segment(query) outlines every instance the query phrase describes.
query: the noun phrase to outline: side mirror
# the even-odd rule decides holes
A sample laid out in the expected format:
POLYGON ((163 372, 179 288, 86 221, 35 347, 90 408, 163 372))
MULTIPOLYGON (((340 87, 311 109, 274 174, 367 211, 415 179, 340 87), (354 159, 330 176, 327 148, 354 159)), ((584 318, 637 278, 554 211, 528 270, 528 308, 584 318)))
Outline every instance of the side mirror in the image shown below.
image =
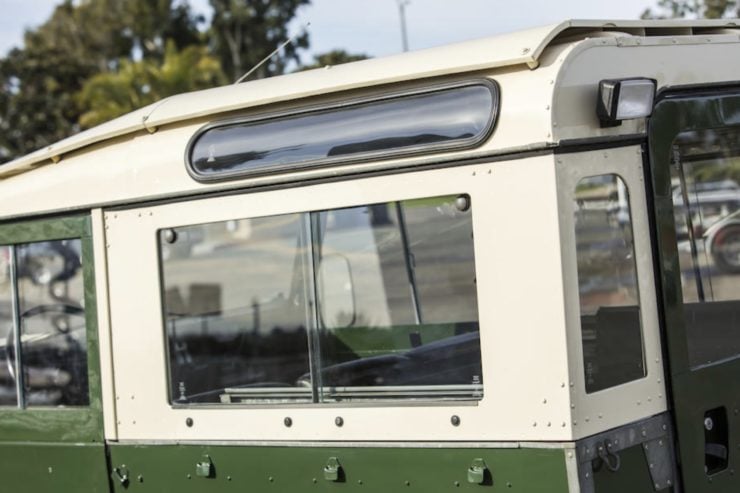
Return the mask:
POLYGON ((325 328, 331 329, 349 327, 356 322, 356 313, 354 289, 351 267, 347 258, 340 254, 329 254, 322 257, 319 267, 318 276, 318 290, 320 313, 321 319, 325 328))

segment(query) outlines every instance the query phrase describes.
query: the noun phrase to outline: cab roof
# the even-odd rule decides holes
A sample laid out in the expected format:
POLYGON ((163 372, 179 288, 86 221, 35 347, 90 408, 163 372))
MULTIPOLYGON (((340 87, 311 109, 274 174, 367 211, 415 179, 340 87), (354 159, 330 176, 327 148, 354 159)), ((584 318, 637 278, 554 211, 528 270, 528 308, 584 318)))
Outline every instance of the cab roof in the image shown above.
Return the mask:
POLYGON ((0 166, 0 179, 22 173, 51 162, 57 162, 66 154, 115 138, 142 131, 155 132, 159 127, 258 106, 350 90, 437 76, 456 74, 479 70, 519 66, 524 70, 535 70, 543 53, 549 46, 564 42, 575 42, 597 36, 602 33, 615 32, 625 36, 682 36, 736 33, 740 25, 740 19, 724 20, 654 20, 644 21, 570 20, 557 24, 450 45, 286 75, 173 96, 73 136, 0 166))

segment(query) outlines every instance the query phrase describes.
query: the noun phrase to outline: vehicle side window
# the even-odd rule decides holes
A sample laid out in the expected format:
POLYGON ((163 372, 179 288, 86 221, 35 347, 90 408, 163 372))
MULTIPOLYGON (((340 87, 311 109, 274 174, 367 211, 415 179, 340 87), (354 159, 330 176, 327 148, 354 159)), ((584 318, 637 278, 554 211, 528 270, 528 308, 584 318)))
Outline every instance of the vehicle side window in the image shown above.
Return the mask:
POLYGON ((0 287, 3 305, 0 311, 0 338, 4 351, 0 352, 3 367, 0 371, 0 402, 4 405, 17 405, 24 407, 84 406, 89 405, 86 332, 81 246, 79 238, 21 244, 2 247, 3 272, 0 287))
POLYGON ((18 401, 17 396, 15 374, 17 370, 15 365, 14 350, 14 329, 13 312, 14 296, 12 284, 10 264, 11 258, 11 247, 3 246, 0 250, 0 366, 0 406, 16 406, 18 401))
POLYGON ((615 174, 606 174, 582 179, 577 183, 574 199, 579 296, 586 391, 590 393, 605 389, 644 377, 646 373, 644 358, 643 341, 632 224, 628 189, 623 180, 615 174))
POLYGON ((740 128, 729 128, 682 132, 674 141, 671 175, 676 237, 682 283, 683 307, 688 338, 689 361, 692 368, 740 356, 740 128))
POLYGON ((169 351, 170 395, 172 403, 246 403, 327 402, 388 399, 481 399, 482 379, 470 199, 467 195, 358 206, 351 208, 230 221, 160 230, 166 325, 169 351))

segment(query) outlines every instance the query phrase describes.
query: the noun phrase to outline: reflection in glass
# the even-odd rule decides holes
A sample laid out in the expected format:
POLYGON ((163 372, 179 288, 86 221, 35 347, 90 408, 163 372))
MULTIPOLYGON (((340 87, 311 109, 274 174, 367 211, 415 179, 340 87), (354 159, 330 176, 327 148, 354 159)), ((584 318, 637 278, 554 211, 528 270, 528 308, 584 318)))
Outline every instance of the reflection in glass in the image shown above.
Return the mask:
POLYGON ((683 132, 674 140, 671 179, 678 256, 681 274, 685 321, 687 331, 690 363, 693 368, 740 355, 740 128, 726 128, 683 132))
POLYGON ((577 185, 575 193, 575 222, 579 294, 586 391, 591 393, 644 377, 645 373, 638 289, 628 189, 621 178, 612 174, 583 178, 577 185))
POLYGON ((311 384, 297 381, 309 370, 307 329, 314 320, 311 292, 310 265, 306 256, 307 230, 300 214, 230 221, 165 230, 160 233, 165 291, 165 311, 169 346, 171 400, 177 403, 200 402, 249 402, 253 400, 280 402, 312 399, 311 384))
POLYGON ((86 327, 84 303, 84 287, 80 239, 25 244, 16 246, 17 270, 17 285, 21 331, 21 357, 25 389, 26 406, 81 406, 89 404, 86 341, 86 327))
MULTIPOLYGON (((482 385, 471 215, 471 210, 460 211, 455 206, 455 196, 366 206, 318 213, 321 230, 320 266, 326 259, 344 258, 351 271, 350 287, 354 295, 355 314, 345 316, 345 326, 324 327, 321 331, 321 383, 324 400, 395 397, 482 398, 482 385)), ((333 298, 321 297, 320 304, 333 304, 333 298)), ((341 278, 334 281, 339 284, 349 282, 341 278)))
POLYGON ((17 397, 15 376, 16 372, 15 365, 15 347, 13 325, 13 303, 12 284, 10 275, 11 247, 4 246, 0 248, 0 406, 17 406, 17 397))
POLYGON ((473 251, 471 211, 456 209, 456 196, 364 206, 330 211, 228 221, 160 231, 169 355, 171 399, 174 403, 212 402, 235 403, 319 402, 365 398, 481 399, 482 383, 473 251))
POLYGON ((372 102, 269 120, 220 126, 205 131, 195 142, 190 155, 190 161, 195 171, 202 176, 216 176, 238 171, 256 171, 336 157, 406 149, 432 145, 459 142, 463 144, 483 137, 490 127, 496 102, 491 87, 479 84, 372 102))

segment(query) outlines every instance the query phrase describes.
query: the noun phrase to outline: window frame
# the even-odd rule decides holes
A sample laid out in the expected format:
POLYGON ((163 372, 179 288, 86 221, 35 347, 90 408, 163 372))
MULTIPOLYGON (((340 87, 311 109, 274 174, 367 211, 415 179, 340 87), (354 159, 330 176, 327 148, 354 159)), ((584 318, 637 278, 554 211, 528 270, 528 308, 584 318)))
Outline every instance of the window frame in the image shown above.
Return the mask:
POLYGON ((491 137, 497 122, 500 110, 500 91, 498 85, 494 79, 481 78, 465 81, 430 85, 375 95, 353 98, 327 104, 318 104, 277 112, 252 116, 242 116, 211 122, 197 130, 187 143, 184 156, 185 167, 191 178, 200 183, 213 183, 302 170, 323 168, 339 164, 345 165, 401 157, 407 157, 444 151, 456 151, 476 148, 491 137), (333 111, 378 102, 383 102, 473 86, 483 86, 491 92, 492 98, 491 112, 485 128, 478 136, 438 143, 417 145, 387 150, 361 152, 356 154, 344 155, 315 159, 294 163, 282 164, 254 170, 238 170, 215 174, 205 174, 196 169, 191 159, 193 150, 198 141, 206 132, 218 128, 240 125, 251 125, 289 119, 293 117, 329 113, 333 111))
MULTIPOLYGON (((328 406, 385 405, 389 407, 421 403, 435 405, 446 403, 477 403, 484 397, 484 384, 479 384, 479 390, 471 383, 471 395, 460 398, 440 397, 434 396, 435 388, 447 386, 431 384, 419 386, 408 385, 407 395, 390 398, 376 397, 353 400, 324 400, 324 392, 333 385, 325 385, 318 376, 326 368, 317 363, 324 359, 325 353, 320 341, 324 336, 324 331, 331 330, 322 324, 319 312, 313 313, 314 323, 304 328, 307 341, 305 352, 308 363, 308 372, 311 376, 311 394, 313 401, 300 400, 281 402, 273 402, 267 397, 264 402, 236 403, 226 403, 192 402, 178 403, 174 398, 176 386, 172 376, 173 357, 169 340, 170 334, 167 305, 165 266, 166 260, 163 254, 163 244, 164 232, 168 230, 213 226, 233 221, 255 219, 262 220, 295 215, 298 223, 309 230, 303 232, 309 237, 310 245, 302 252, 296 249, 296 254, 311 257, 303 259, 311 266, 310 271, 311 279, 305 280, 310 286, 309 292, 303 293, 307 298, 309 304, 319 311, 323 301, 317 292, 318 274, 318 262, 321 256, 316 254, 316 221, 321 214, 350 209, 380 205, 391 205, 422 200, 467 197, 468 207, 464 212, 469 214, 470 227, 473 228, 473 209, 470 196, 462 192, 436 196, 426 196, 376 203, 361 203, 348 207, 340 207, 321 210, 307 210, 269 216, 246 216, 204 223, 189 224, 163 228, 156 230, 160 297, 162 302, 162 330, 165 340, 165 355, 167 382, 167 402, 174 408, 183 408, 211 406, 236 407, 261 407, 270 406, 285 407, 328 406), (429 387, 430 393, 421 396, 416 393, 420 387, 429 387)), ((480 336, 480 317, 479 302, 476 289, 476 323, 478 327, 477 332, 480 336)), ((470 246, 472 253, 472 268, 476 269, 476 261, 474 243, 471 235, 470 246)), ((479 358, 482 364, 482 352, 479 339, 478 348, 479 358)), ((387 326, 383 328, 392 329, 402 327, 404 324, 387 326)), ((374 389, 395 388, 393 385, 385 386, 379 385, 374 389)), ((264 387, 265 392, 278 389, 264 387)), ((361 388, 358 384, 347 388, 361 388)), ((453 323, 468 322, 458 321, 453 323)), ((448 201, 454 204, 454 200, 448 201)))
POLYGON ((648 212, 648 201, 644 175, 643 151, 641 145, 628 145, 620 147, 593 149, 556 154, 555 168, 559 209, 562 265, 562 281, 564 290, 572 403, 572 421, 574 428, 574 437, 578 439, 666 411, 668 406, 664 377, 663 358, 654 269, 652 242, 648 212), (575 208, 574 193, 576 185, 582 178, 605 174, 615 174, 623 180, 629 191, 640 310, 640 316, 646 376, 591 393, 586 392, 580 309, 574 213, 575 208))
POLYGON ((82 253, 82 271, 84 286, 89 404, 85 406, 65 407, 27 407, 23 408, 6 406, 0 407, 0 435, 4 441, 87 442, 103 442, 103 429, 99 348, 94 259, 91 218, 85 215, 13 222, 0 225, 0 245, 5 246, 69 239, 80 239, 82 253))

